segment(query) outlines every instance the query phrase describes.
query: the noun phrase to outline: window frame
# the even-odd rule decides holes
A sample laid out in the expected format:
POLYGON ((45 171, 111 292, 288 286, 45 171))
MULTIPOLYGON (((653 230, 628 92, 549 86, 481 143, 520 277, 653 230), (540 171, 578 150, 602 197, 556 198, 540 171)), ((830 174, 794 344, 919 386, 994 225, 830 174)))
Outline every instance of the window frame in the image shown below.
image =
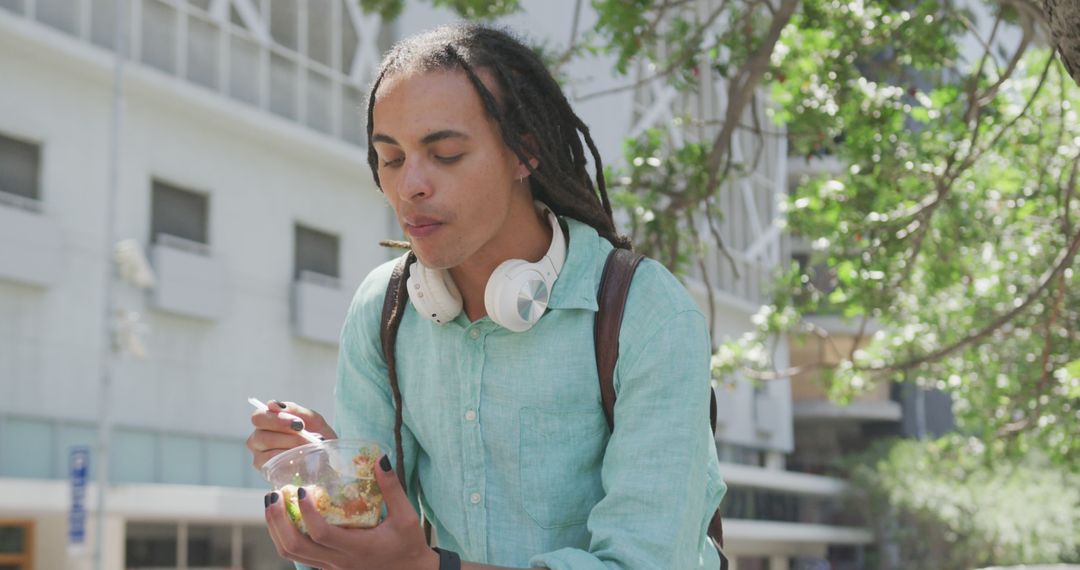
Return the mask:
POLYGON ((190 249, 206 255, 209 251, 212 237, 211 233, 211 193, 207 191, 202 191, 192 187, 177 183, 167 178, 158 176, 150 176, 149 221, 149 243, 154 244, 163 244, 172 246, 182 249, 190 249), (160 230, 155 222, 155 196, 159 187, 165 190, 190 194, 202 199, 203 218, 202 223, 202 241, 188 237, 177 235, 160 230), (160 239, 162 236, 169 236, 165 239, 160 239))
POLYGON ((27 519, 16 519, 0 518, 0 528, 17 527, 23 527, 25 540, 22 553, 0 553, 0 564, 19 565, 22 570, 34 570, 34 539, 35 521, 27 519))
POLYGON ((41 212, 44 197, 43 180, 43 167, 45 150, 43 142, 29 137, 7 131, 0 131, 0 139, 6 139, 16 144, 31 147, 35 154, 35 158, 33 181, 33 196, 27 196, 14 192, 13 189, 0 188, 0 206, 12 207, 36 213, 41 212))
POLYGON ((309 280, 337 287, 341 278, 342 268, 342 239, 341 234, 329 232, 301 222, 297 220, 293 224, 293 237, 292 241, 293 249, 292 277, 294 281, 302 281, 309 280), (301 267, 301 232, 305 232, 319 238, 325 237, 334 239, 334 268, 337 273, 332 275, 311 269, 301 267))

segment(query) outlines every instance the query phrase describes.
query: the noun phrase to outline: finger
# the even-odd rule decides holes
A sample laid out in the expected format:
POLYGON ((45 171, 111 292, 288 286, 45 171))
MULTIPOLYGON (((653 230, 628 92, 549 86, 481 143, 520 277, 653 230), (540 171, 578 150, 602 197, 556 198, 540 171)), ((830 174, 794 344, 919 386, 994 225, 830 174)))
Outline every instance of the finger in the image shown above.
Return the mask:
POLYGON ((309 442, 297 433, 299 432, 288 432, 288 433, 264 430, 255 430, 249 437, 246 443, 247 448, 253 452, 262 452, 274 450, 287 450, 309 442))
POLYGON ((272 431, 286 433, 295 432, 299 432, 307 426, 307 422, 301 417, 291 413, 270 409, 265 411, 256 410, 251 415, 251 423, 258 430, 272 431))
POLYGON ((290 414, 304 422, 306 429, 315 433, 322 435, 327 439, 333 439, 337 438, 336 433, 319 413, 295 403, 278 400, 272 400, 267 403, 269 411, 290 414))
POLYGON ((261 469, 263 465, 273 457, 285 451, 304 444, 309 443, 296 432, 284 433, 262 430, 257 430, 248 437, 245 445, 252 454, 253 464, 257 469, 261 469))
POLYGON ((297 492, 299 508, 307 529, 308 537, 315 543, 341 552, 366 550, 366 542, 365 531, 360 529, 347 530, 329 523, 317 508, 318 490, 314 487, 300 487, 297 492))
POLYGON ((388 456, 384 454, 379 463, 378 468, 374 469, 375 478, 380 488, 387 510, 387 521, 393 520, 395 524, 416 526, 419 522, 419 518, 400 483, 397 475, 388 456))
POLYGON ((267 495, 264 504, 266 506, 264 515, 270 535, 280 556, 285 559, 295 561, 316 568, 328 566, 332 551, 316 544, 298 530, 287 514, 285 506, 286 498, 277 490, 267 495))

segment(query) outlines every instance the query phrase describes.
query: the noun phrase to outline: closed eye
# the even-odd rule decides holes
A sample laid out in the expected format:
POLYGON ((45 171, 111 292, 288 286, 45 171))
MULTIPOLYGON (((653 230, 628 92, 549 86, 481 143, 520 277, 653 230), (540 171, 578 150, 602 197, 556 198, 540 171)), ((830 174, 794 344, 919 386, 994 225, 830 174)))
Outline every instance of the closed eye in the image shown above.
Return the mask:
POLYGON ((460 160, 464 155, 464 153, 458 153, 460 154, 449 156, 445 156, 435 155, 435 159, 444 164, 452 164, 460 160))
POLYGON ((382 160, 382 167, 395 167, 400 166, 403 162, 405 158, 396 158, 398 159, 386 160, 382 160))

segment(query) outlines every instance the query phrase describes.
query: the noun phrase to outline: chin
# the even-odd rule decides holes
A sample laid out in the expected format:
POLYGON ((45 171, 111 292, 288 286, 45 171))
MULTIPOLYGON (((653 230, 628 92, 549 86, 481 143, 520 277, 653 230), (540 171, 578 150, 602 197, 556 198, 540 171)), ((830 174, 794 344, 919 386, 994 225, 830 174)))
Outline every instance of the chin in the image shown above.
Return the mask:
POLYGON ((446 254, 446 252, 431 251, 422 247, 414 247, 412 250, 421 264, 428 269, 448 269, 461 263, 455 256, 446 254))

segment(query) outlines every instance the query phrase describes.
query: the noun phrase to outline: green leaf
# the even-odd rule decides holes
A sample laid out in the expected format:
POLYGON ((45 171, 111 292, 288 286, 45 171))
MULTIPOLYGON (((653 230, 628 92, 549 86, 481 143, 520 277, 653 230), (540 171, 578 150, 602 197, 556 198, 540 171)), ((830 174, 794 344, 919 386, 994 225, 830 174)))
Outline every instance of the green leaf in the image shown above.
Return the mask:
POLYGON ((836 274, 838 279, 846 286, 851 285, 855 280, 857 273, 854 263, 850 260, 845 260, 836 266, 836 274))

